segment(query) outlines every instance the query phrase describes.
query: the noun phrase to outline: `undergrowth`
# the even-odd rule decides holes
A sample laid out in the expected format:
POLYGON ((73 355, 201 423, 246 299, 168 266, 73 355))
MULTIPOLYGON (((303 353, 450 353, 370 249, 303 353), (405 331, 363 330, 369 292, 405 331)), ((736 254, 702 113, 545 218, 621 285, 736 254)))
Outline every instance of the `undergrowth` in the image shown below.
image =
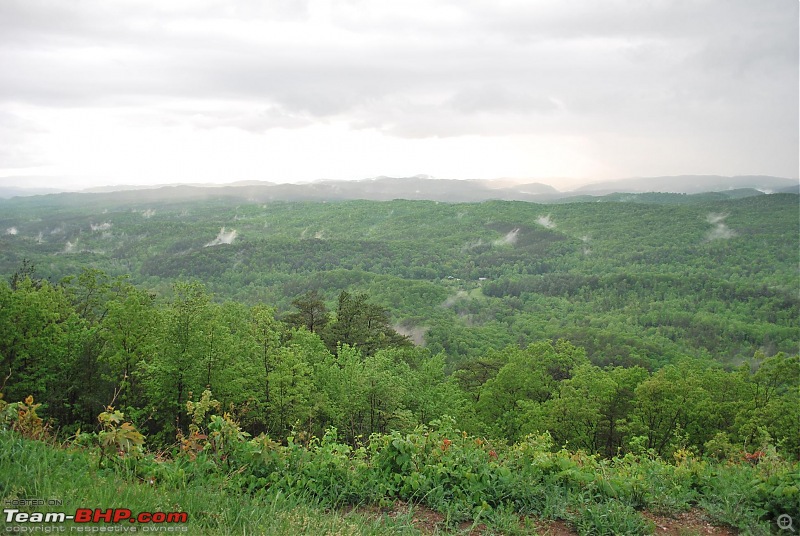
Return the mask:
MULTIPOLYGON (((334 428, 321 437, 301 440, 293 435, 281 442, 263 435, 250 439, 229 414, 215 415, 215 401, 208 392, 187 410, 192 418, 189 435, 182 436, 171 454, 147 452, 144 437, 126 422, 123 414, 110 408, 100 416, 100 433, 79 433, 62 445, 47 444, 45 432, 38 429, 32 400, 27 400, 23 411, 9 403, 3 410, 4 428, 0 433, 0 493, 4 501, 31 498, 65 500, 65 513, 80 508, 128 508, 134 511, 187 512, 191 534, 417 534, 410 515, 359 515, 364 506, 388 509, 397 502, 424 506, 442 514, 441 530, 485 527, 489 531, 512 534, 523 531, 526 517, 562 520, 582 535, 652 534, 655 526, 640 513, 644 510, 668 516, 700 506, 714 522, 729 525, 749 534, 769 534, 779 515, 800 513, 800 463, 784 460, 770 447, 755 462, 702 460, 683 450, 670 463, 651 454, 621 456, 610 459, 555 448, 549 434, 532 435, 513 445, 476 438, 458 430, 453 421, 444 419, 410 433, 375 434, 363 445, 355 447, 340 441, 334 428), (23 415, 26 428, 14 423, 23 415)), ((38 511, 36 506, 21 506, 20 511, 38 511)))

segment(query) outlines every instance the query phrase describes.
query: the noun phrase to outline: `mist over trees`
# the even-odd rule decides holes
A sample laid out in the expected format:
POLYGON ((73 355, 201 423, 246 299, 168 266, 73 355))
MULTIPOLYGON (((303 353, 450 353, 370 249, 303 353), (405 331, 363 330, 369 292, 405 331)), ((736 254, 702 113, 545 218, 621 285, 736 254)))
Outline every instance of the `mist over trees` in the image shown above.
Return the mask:
POLYGON ((377 432, 403 431, 450 414, 467 432, 514 441, 547 430, 556 443, 607 456, 644 449, 665 457, 686 444, 704 454, 771 441, 797 457, 798 310, 795 250, 797 195, 775 195, 680 205, 584 203, 546 206, 524 203, 443 204, 405 201, 326 204, 231 204, 223 199, 188 203, 117 207, 92 216, 67 204, 53 207, 47 198, 8 205, 1 223, 18 231, 4 236, 0 263, 8 277, 0 287, 0 353, 6 401, 33 395, 62 434, 94 426, 96 415, 108 404, 118 405, 156 443, 170 444, 176 434, 187 433, 184 406, 208 387, 225 407, 236 408, 244 430, 281 439, 293 430, 317 437, 334 425, 352 445, 377 432), (237 232, 237 241, 206 247, 222 227, 237 232), (720 238, 709 235, 720 216, 735 233, 720 238))
MULTIPOLYGON (((103 206, 58 196, 0 202, 0 253, 0 469, 17 475, 20 461, 62 459, 60 448, 40 448, 32 440, 57 441, 68 449, 71 467, 92 468, 92 480, 117 479, 111 490, 141 489, 198 496, 213 490, 213 499, 188 506, 191 528, 228 531, 226 520, 245 531, 261 531, 263 508, 292 497, 292 517, 300 506, 405 505, 430 508, 447 527, 483 523, 491 530, 520 531, 520 517, 560 520, 581 533, 652 534, 652 515, 679 515, 700 508, 704 517, 753 533, 767 533, 781 516, 796 510, 800 453, 800 304, 797 274, 797 194, 687 198, 644 194, 634 200, 544 205, 518 202, 446 203, 416 201, 317 203, 248 203, 226 198, 103 206), (257 504, 258 515, 219 504, 257 504)), ((50 473, 32 469, 22 480, 51 482, 50 473)), ((79 485, 71 478, 60 491, 79 485)))

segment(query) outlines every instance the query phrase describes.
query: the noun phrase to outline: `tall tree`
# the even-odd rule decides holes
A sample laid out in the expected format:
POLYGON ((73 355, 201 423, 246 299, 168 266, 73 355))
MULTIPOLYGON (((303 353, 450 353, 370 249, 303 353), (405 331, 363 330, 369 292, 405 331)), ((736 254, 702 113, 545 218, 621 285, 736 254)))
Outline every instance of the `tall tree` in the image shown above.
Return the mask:
POLYGON ((339 345, 344 344, 358 347, 363 356, 372 356, 378 349, 401 346, 411 346, 410 339, 400 334, 391 327, 388 310, 381 306, 369 302, 367 293, 353 295, 343 290, 339 295, 335 321, 330 324, 323 337, 332 353, 339 345))
POLYGON ((103 318, 101 334, 103 346, 100 358, 107 368, 106 376, 116 388, 118 406, 141 406, 145 400, 138 380, 140 375, 137 368, 139 364, 149 361, 162 335, 159 312, 155 306, 155 295, 128 284, 117 298, 108 303, 107 312, 103 318))
POLYGON ((209 328, 211 317, 210 297, 204 285, 198 282, 179 282, 174 285, 174 297, 163 311, 164 337, 161 341, 151 362, 145 364, 143 377, 147 379, 148 395, 155 420, 167 439, 181 424, 185 403, 192 392, 202 392, 208 360, 209 328))
POLYGON ((313 333, 320 333, 327 325, 330 319, 329 313, 320 293, 316 290, 312 290, 292 300, 292 304, 298 311, 288 314, 285 318, 285 322, 294 327, 304 327, 313 333))
POLYGON ((525 349, 510 347, 506 348, 501 355, 507 362, 494 377, 488 380, 482 389, 480 399, 476 405, 476 409, 485 422, 490 425, 497 435, 513 440, 517 440, 527 426, 530 415, 526 416, 538 404, 544 403, 557 393, 559 381, 570 378, 575 367, 588 362, 585 352, 566 341, 560 340, 555 343, 544 341, 532 344, 525 349))

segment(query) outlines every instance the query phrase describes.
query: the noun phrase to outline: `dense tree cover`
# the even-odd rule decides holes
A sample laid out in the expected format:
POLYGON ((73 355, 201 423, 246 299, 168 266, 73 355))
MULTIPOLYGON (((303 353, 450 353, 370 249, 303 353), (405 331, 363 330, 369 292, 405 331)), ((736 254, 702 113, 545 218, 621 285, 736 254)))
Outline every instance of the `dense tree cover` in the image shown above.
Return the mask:
POLYGON ((166 444, 188 429, 181 409, 208 386, 225 405, 241 408, 240 420, 247 431, 283 438, 292 429, 316 435, 335 425, 351 444, 375 431, 404 430, 450 413, 469 432, 513 440, 548 429, 556 442, 608 456, 636 449, 666 455, 683 444, 704 452, 751 448, 770 440, 797 456, 797 348, 800 341, 800 304, 797 275, 798 195, 782 194, 733 199, 695 198, 683 204, 678 196, 546 205, 520 202, 449 204, 421 201, 314 203, 248 203, 220 198, 183 202, 112 202, 110 197, 50 196, 0 203, 0 271, 9 281, 0 286, 0 363, 6 400, 20 400, 32 394, 63 433, 94 424, 94 418, 109 402, 124 408, 146 434, 166 444))
POLYGON ((565 338, 586 349, 590 361, 597 365, 641 366, 652 371, 682 356, 711 357, 733 369, 760 350, 768 355, 794 352, 800 342, 800 305, 797 273, 798 195, 765 195, 737 199, 656 195, 640 197, 611 196, 603 202, 543 205, 520 202, 449 204, 421 201, 313 203, 250 203, 222 198, 189 201, 116 201, 110 196, 48 196, 0 201, 0 273, 9 278, 30 258, 39 275, 54 283, 79 274, 84 265, 99 268, 112 277, 129 276, 131 282, 167 297, 178 280, 201 280, 220 300, 234 300, 247 305, 270 304, 282 315, 295 310, 291 302, 310 291, 330 311, 336 311, 342 290, 355 297, 364 292, 389 311, 389 327, 425 344, 434 355, 444 351, 448 373, 461 364, 512 344, 522 346, 541 340, 565 338))
POLYGON ((168 295, 159 296, 93 268, 55 284, 26 276, 0 284, 0 362, 5 378, 2 391, 6 400, 21 400, 30 395, 43 404, 41 412, 65 435, 96 426, 95 416, 108 405, 120 407, 155 444, 168 444, 190 432, 183 408, 206 389, 211 389, 224 407, 235 411, 246 432, 283 439, 291 432, 320 437, 329 426, 337 428, 346 442, 357 445, 375 432, 406 431, 451 414, 466 432, 517 442, 528 435, 548 431, 557 444, 607 456, 630 452, 667 456, 683 448, 723 458, 742 451, 752 452, 770 443, 791 456, 800 456, 800 358, 780 352, 769 357, 760 352, 730 372, 711 359, 683 357, 653 372, 641 367, 599 366, 592 364, 585 349, 564 339, 506 346, 460 364, 453 374, 446 374, 446 354, 414 346, 389 327, 385 309, 365 294, 341 293, 336 311, 328 315, 313 292, 297 297, 294 311, 279 320, 274 309, 214 299, 206 286, 196 281, 179 281, 168 295), (311 331, 307 312, 317 315, 311 331))
MULTIPOLYGON (((36 407, 56 433, 79 443, 93 429, 109 461, 120 443, 138 445, 146 437, 149 448, 207 460, 196 465, 240 476, 248 492, 260 486, 325 498, 348 482, 356 486, 331 502, 392 499, 429 501, 436 508, 454 504, 480 519, 486 507, 520 513, 538 500, 527 493, 576 493, 563 515, 573 515, 589 495, 600 500, 585 516, 639 518, 631 508, 692 503, 730 492, 777 515, 796 504, 796 479, 788 465, 775 472, 780 456, 800 460, 800 304, 797 271, 798 195, 770 195, 733 199, 649 195, 632 200, 613 195, 606 202, 542 205, 519 203, 442 204, 429 202, 246 203, 218 198, 192 202, 86 203, 76 196, 0 201, 0 334, 0 408, 0 421, 22 431, 36 407), (123 430, 120 409, 134 424, 123 430), (672 489, 655 501, 654 488, 672 489), (638 489, 647 472, 648 492, 638 489)), ((735 525, 741 503, 724 502, 735 525)))

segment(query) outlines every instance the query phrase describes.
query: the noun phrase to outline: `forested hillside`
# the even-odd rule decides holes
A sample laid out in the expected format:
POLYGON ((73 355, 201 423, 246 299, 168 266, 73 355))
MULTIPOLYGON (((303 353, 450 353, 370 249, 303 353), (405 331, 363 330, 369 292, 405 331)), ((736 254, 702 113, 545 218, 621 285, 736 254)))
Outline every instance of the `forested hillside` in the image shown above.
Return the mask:
POLYGON ((766 354, 795 351, 798 341, 798 196, 789 194, 751 197, 739 200, 674 203, 654 204, 614 202, 543 205, 520 202, 450 204, 420 201, 248 204, 226 198, 176 203, 113 201, 114 197, 75 194, 0 201, 0 272, 10 277, 26 259, 35 265, 37 276, 56 283, 91 266, 167 297, 174 281, 201 280, 217 300, 233 300, 247 305, 264 304, 286 313, 292 300, 310 290, 318 290, 329 307, 333 307, 340 291, 367 292, 374 302, 389 308, 393 325, 436 354, 444 351, 449 368, 511 344, 521 346, 545 339, 565 338, 584 348, 595 364, 640 365, 651 370, 684 355, 708 357, 734 367, 761 350, 766 354))
MULTIPOLYGON (((141 422, 168 440, 189 394, 210 385, 227 402, 251 404, 252 429, 283 434, 300 419, 317 434, 329 423, 348 430, 349 437, 407 427, 461 409, 468 430, 514 439, 532 431, 557 428, 548 404, 564 404, 563 382, 587 374, 591 381, 611 381, 624 387, 631 405, 637 385, 676 374, 702 384, 711 400, 730 390, 720 376, 750 383, 767 357, 777 371, 791 363, 800 341, 797 261, 798 195, 781 194, 722 201, 650 204, 609 201, 552 205, 512 202, 453 204, 422 201, 248 204, 222 197, 197 201, 132 204, 128 197, 57 195, 2 201, 0 268, 9 281, 2 289, 2 354, 7 394, 19 399, 30 394, 47 403, 56 424, 71 429, 94 421, 95 414, 117 394, 117 403, 137 408, 141 422), (330 380, 344 373, 361 386, 337 393, 345 381, 330 380), (345 409, 336 404, 354 403, 352 392, 363 393, 362 407, 345 409), (285 380, 291 388, 277 402, 272 392, 285 380), (522 381, 523 373, 538 375, 515 387, 502 381, 522 381), (430 385, 430 394, 410 387, 430 385), (548 358, 568 364, 546 365, 548 358)), ((635 434, 649 434, 648 445, 663 454, 675 432, 692 428, 687 415, 656 431, 653 424, 621 433, 607 414, 611 429, 563 433, 563 437, 589 450, 610 455, 635 434)), ((692 442, 700 448, 717 431, 731 432, 741 407, 720 418, 720 431, 705 427, 692 442)), ((773 438, 785 434, 774 419, 764 420, 773 438)), ((633 406, 613 407, 627 423, 633 406)), ((773 372, 783 382, 797 381, 796 375, 773 372)))
POLYGON ((673 512, 701 504, 721 521, 757 532, 794 507, 798 496, 795 472, 800 451, 800 305, 797 268, 798 195, 780 194, 736 199, 654 203, 612 201, 546 205, 518 202, 451 204, 421 201, 314 203, 242 203, 223 198, 188 202, 98 203, 94 196, 46 196, 0 202, 0 371, 0 425, 32 438, 56 435, 78 445, 96 445, 100 467, 116 467, 131 455, 138 476, 182 471, 151 457, 143 461, 143 443, 193 465, 198 482, 225 474, 223 489, 295 493, 334 505, 403 499, 422 502, 457 521, 491 515, 507 521, 525 512, 568 521, 588 535, 612 517, 610 533, 642 534, 653 529, 635 510, 644 507, 673 512), (740 502, 713 502, 735 489, 740 502), (562 503, 547 502, 554 489, 564 494, 562 503))

